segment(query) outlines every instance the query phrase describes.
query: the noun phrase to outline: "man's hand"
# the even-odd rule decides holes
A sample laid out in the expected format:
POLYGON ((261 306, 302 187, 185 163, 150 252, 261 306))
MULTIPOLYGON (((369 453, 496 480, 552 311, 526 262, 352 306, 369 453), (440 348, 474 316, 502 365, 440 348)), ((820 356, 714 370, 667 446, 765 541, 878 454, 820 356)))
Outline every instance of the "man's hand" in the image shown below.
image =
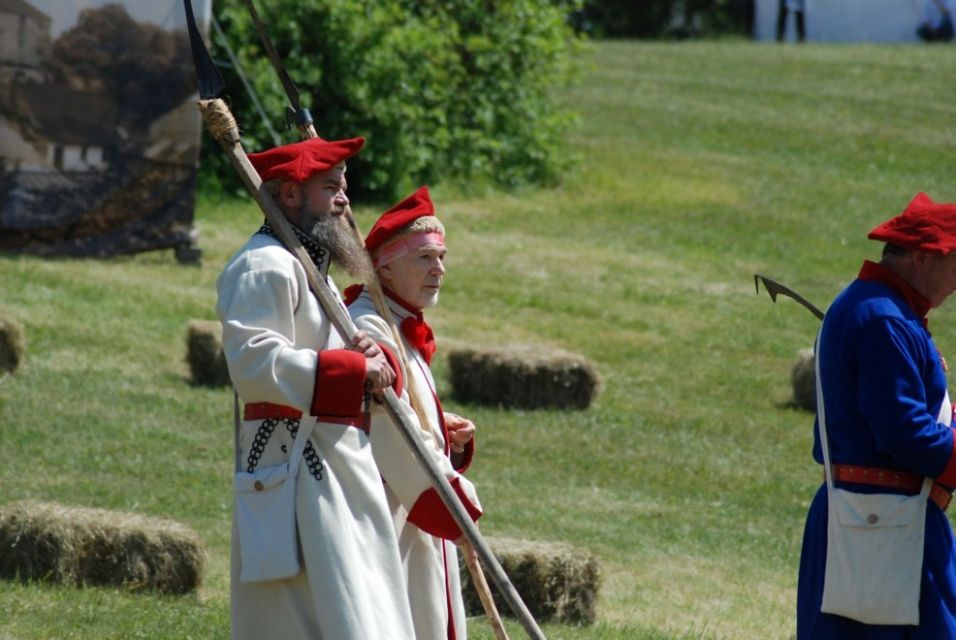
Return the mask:
POLYGON ((474 437, 476 430, 474 423, 467 419, 453 413, 443 412, 444 420, 448 431, 450 442, 450 446, 453 453, 460 453, 464 452, 465 447, 474 437))
POLYGON ((366 332, 361 330, 356 333, 351 349, 363 353, 366 359, 366 389, 375 394, 383 391, 394 383, 396 377, 379 345, 368 336, 366 332))

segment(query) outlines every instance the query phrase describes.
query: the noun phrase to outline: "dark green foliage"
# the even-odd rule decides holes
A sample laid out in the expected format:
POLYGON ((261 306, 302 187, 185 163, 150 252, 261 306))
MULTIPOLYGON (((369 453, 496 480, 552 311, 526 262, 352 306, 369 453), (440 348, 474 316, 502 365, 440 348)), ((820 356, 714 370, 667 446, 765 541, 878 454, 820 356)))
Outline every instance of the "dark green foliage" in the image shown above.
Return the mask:
POLYGON ((680 38, 733 34, 750 35, 753 27, 753 0, 585 0, 582 8, 573 14, 573 21, 577 29, 598 37, 680 38))
MULTIPOLYGON (((573 55, 580 43, 565 19, 569 9, 565 2, 543 3, 533 0, 474 2, 469 0, 364 2, 359 0, 278 0, 256 5, 278 51, 302 95, 302 104, 312 110, 319 135, 329 139, 362 135, 367 138, 366 148, 349 164, 350 192, 391 202, 420 184, 449 179, 488 181, 505 186, 554 183, 571 161, 564 142, 574 117, 555 103, 552 91, 566 85, 574 75, 573 55)), ((287 101, 241 0, 218 0, 215 11, 232 46, 237 50, 242 66, 261 97, 275 128, 284 132, 284 143, 296 140, 298 134, 285 130, 282 114, 287 101)), ((238 79, 227 72, 227 92, 242 129, 247 150, 258 150, 273 144, 238 79)), ((216 145, 204 144, 202 175, 205 183, 232 175, 216 145)))

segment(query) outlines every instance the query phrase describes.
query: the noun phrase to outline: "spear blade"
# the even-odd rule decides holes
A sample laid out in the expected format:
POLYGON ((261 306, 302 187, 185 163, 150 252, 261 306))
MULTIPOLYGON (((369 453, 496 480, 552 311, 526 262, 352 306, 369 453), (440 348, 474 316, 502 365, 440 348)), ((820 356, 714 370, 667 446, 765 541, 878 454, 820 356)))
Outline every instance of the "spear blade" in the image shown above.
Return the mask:
POLYGON ((225 83, 222 76, 211 57, 202 38, 194 16, 191 0, 184 0, 184 6, 190 43, 199 90, 200 97, 205 100, 213 99, 219 96, 225 87, 225 83))
POLYGON ((760 274, 754 274, 755 289, 759 295, 759 283, 762 281, 773 302, 776 302, 778 294, 793 299, 814 314, 818 319, 822 321, 824 317, 824 313, 814 305, 797 293, 785 286, 769 278, 760 274))

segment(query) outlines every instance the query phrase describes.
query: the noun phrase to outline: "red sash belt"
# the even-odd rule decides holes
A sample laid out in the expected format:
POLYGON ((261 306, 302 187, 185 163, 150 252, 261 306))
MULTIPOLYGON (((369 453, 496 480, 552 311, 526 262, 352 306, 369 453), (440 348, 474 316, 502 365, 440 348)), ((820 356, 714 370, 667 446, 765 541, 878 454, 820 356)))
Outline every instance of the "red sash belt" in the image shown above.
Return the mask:
MULTIPOLYGON (((292 407, 266 402, 248 403, 244 405, 243 417, 245 421, 272 419, 299 419, 303 416, 303 412, 292 407)), ((368 428, 362 415, 352 417, 330 416, 315 416, 319 422, 338 424, 358 428, 368 433, 368 428)))
MULTIPOLYGON (((904 471, 851 465, 833 464, 832 469, 834 481, 861 484, 899 489, 913 493, 917 493, 921 490, 924 478, 916 474, 904 471)), ((946 511, 952 497, 952 493, 942 485, 934 483, 928 496, 942 511, 946 511)))

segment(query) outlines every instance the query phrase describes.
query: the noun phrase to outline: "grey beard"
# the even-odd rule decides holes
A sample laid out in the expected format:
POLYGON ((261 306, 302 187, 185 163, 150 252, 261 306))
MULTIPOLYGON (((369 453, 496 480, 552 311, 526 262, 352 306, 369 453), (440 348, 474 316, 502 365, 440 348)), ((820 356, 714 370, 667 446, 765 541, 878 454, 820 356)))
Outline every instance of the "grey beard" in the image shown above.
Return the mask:
POLYGON ((368 278, 373 274, 372 264, 364 248, 358 241, 343 215, 324 215, 318 217, 305 211, 300 211, 301 229, 320 244, 329 250, 332 260, 345 270, 349 275, 364 282, 368 282, 368 278))

